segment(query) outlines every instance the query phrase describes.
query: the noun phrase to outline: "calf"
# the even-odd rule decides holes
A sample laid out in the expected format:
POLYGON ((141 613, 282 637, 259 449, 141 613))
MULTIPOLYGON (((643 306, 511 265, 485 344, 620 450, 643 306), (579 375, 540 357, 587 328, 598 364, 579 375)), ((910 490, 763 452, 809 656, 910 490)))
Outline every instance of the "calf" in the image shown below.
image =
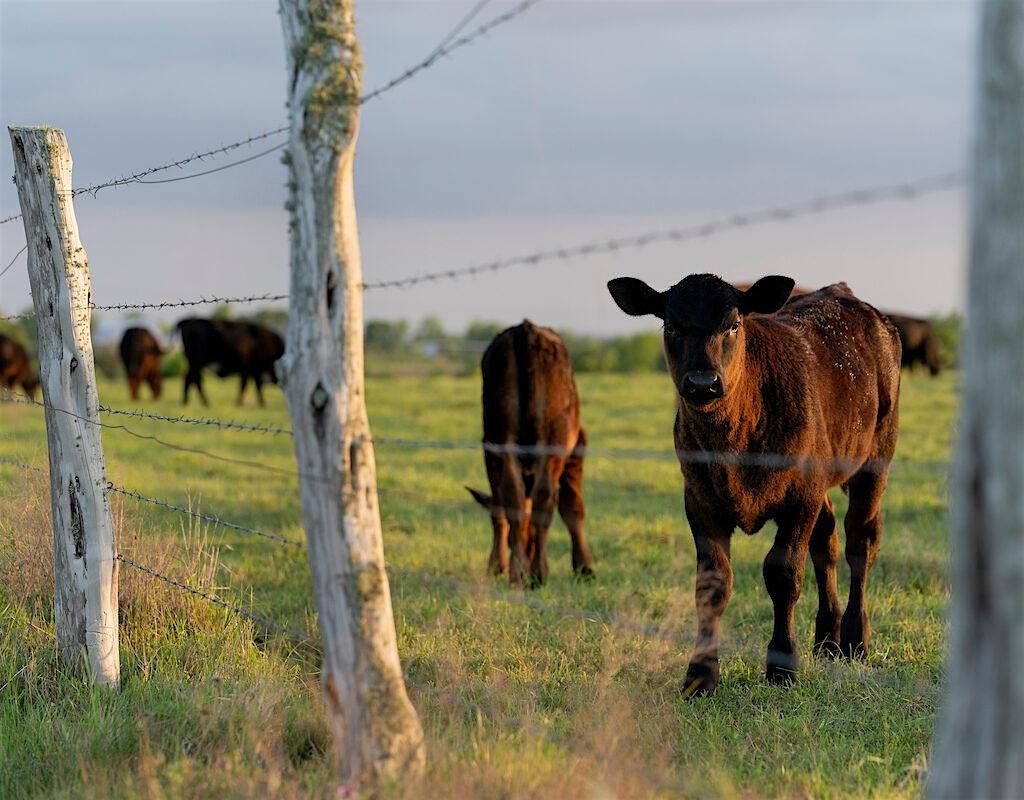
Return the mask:
POLYGON ((819 589, 814 644, 816 652, 862 658, 867 652, 870 633, 865 604, 866 578, 879 549, 882 532, 881 500, 897 439, 900 345, 896 330, 880 312, 855 297, 845 284, 836 284, 786 302, 795 283, 787 277, 764 277, 743 292, 712 275, 691 275, 663 293, 634 278, 617 278, 608 287, 619 308, 632 315, 654 315, 664 321, 664 347, 677 399, 674 439, 685 481, 684 508, 697 547, 696 605, 698 640, 684 681, 686 694, 711 694, 718 684, 720 620, 733 591, 729 543, 735 527, 753 535, 770 519, 777 523, 776 539, 763 564, 763 576, 774 607, 774 627, 767 654, 767 679, 777 683, 792 683, 798 666, 794 613, 809 552, 819 589), (845 518, 846 558, 851 570, 850 599, 841 617, 837 589, 838 531, 828 490, 840 484, 849 492, 849 509, 845 518))
POLYGON ((140 385, 144 382, 148 384, 154 399, 159 399, 162 390, 161 357, 163 352, 154 336, 148 330, 138 327, 131 327, 126 329, 120 342, 119 350, 128 380, 131 399, 138 400, 140 385))
POLYGON ((196 318, 187 318, 179 322, 176 327, 181 336, 188 364, 184 385, 183 402, 187 405, 190 387, 195 386, 204 405, 209 405, 202 387, 202 368, 216 364, 218 377, 240 374, 240 383, 237 404, 241 405, 244 393, 250 379, 254 382, 259 405, 265 405, 262 389, 265 378, 276 384, 274 362, 284 354, 285 342, 275 331, 256 323, 196 318))
POLYGON ((39 384, 38 378, 31 368, 30 360, 26 351, 22 345, 6 335, 0 334, 0 386, 11 389, 18 385, 30 398, 35 399, 36 390, 39 384))
POLYGON ((587 440, 579 418, 579 401, 567 348, 555 332, 525 321, 496 335, 482 356, 484 457, 491 495, 469 488, 472 496, 492 514, 493 540, 488 569, 495 575, 508 572, 511 584, 543 585, 548 574, 547 537, 556 504, 572 540, 572 570, 582 577, 592 577, 592 558, 582 530, 585 512, 582 493, 583 453, 587 440), (515 448, 537 446, 537 452, 520 452, 515 448))
POLYGON ((926 320, 885 312, 895 327, 900 337, 902 348, 901 364, 912 371, 918 363, 927 367, 933 377, 937 376, 941 370, 940 348, 937 336, 931 323, 926 320))

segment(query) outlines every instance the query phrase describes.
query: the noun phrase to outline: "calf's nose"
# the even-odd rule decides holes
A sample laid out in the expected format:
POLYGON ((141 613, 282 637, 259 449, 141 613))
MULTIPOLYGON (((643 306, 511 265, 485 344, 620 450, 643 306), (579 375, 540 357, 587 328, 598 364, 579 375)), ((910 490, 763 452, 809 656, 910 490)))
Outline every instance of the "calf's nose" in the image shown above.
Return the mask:
POLYGON ((720 376, 715 372, 689 372, 683 378, 682 385, 683 395, 690 396, 714 397, 720 396, 724 393, 720 376))

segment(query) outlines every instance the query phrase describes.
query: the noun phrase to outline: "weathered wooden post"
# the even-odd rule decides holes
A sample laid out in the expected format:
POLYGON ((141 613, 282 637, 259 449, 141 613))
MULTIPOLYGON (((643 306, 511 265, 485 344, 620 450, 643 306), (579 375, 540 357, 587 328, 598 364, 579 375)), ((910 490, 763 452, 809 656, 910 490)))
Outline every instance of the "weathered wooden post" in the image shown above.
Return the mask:
POLYGON ((965 366, 953 503, 953 579, 946 697, 930 767, 928 797, 940 799, 1024 797, 1024 469, 1024 213, 1024 4, 1017 0, 987 0, 982 9, 972 187, 968 317, 961 361, 965 366))
POLYGON ((372 791, 383 779, 414 778, 423 770, 424 754, 422 727, 406 693, 398 655, 388 579, 386 574, 375 475, 375 460, 364 395, 362 274, 353 187, 353 171, 361 80, 361 62, 351 0, 280 0, 288 67, 288 101, 291 129, 286 161, 289 167, 290 254, 290 297, 287 350, 279 369, 291 415, 309 557, 324 648, 321 682, 346 792, 372 791))
POLYGON ((119 686, 118 605, 118 573, 112 519, 106 495, 105 467, 100 431, 90 326, 91 281, 85 250, 80 242, 72 197, 72 161, 63 131, 46 127, 10 127, 9 131, 14 154, 15 176, 28 248, 28 269, 38 332, 40 373, 48 442, 54 541, 54 605, 57 649, 64 662, 79 666, 84 653, 90 679, 101 685, 119 686))

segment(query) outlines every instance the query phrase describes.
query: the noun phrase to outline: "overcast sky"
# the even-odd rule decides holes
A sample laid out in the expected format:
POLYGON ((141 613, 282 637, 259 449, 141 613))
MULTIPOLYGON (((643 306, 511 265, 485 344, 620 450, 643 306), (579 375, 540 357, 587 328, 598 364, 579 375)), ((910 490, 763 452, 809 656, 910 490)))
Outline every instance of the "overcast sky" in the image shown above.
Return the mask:
MULTIPOLYGON (((848 189, 913 179, 962 167, 968 153, 976 5, 964 2, 604 2, 549 0, 363 108, 357 166, 357 192, 366 279, 371 281, 693 222, 848 189)), ((51 124, 66 129, 74 160, 74 185, 89 184, 230 142, 284 124, 284 66, 276 2, 4 2, 0 3, 0 115, 5 124, 51 124)), ((478 279, 367 294, 367 316, 416 318, 436 313, 457 329, 476 317, 512 322, 523 318, 597 333, 652 327, 620 315, 603 288, 608 277, 635 273, 661 289, 693 271, 712 271, 737 280, 781 271, 812 287, 841 279, 878 306, 924 313, 962 305, 964 223, 963 192, 954 191, 907 203, 894 202, 727 233, 700 241, 545 264, 478 279)), ((190 182, 113 189, 75 202, 98 303, 278 291, 288 286, 284 170, 276 155, 190 182)), ((357 8, 365 61, 365 89, 372 89, 430 52, 475 0, 361 1, 357 8)), ((0 308, 9 313, 28 304, 24 257, 0 282, 0 308)), ((25 242, 19 222, 0 226, 0 270, 25 242)), ((15 188, 7 180, 0 183, 0 217, 18 212, 15 188)), ((478 18, 483 21, 513 6, 512 0, 492 0, 478 18)), ((14 173, 7 142, 0 146, 2 174, 14 173)))

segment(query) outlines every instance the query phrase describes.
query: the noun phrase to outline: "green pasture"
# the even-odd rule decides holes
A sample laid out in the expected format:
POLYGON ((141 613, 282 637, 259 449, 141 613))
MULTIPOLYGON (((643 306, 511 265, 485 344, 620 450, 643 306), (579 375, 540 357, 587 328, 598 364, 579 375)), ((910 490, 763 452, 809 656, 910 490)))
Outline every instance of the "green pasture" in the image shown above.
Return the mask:
MULTIPOLYGON (((920 795, 941 686, 944 606, 948 595, 947 494, 957 375, 947 371, 939 379, 905 375, 901 405, 902 435, 885 502, 886 534, 869 585, 873 648, 866 665, 814 660, 810 652, 816 594, 810 568, 797 612, 804 650, 799 682, 789 690, 766 685, 761 672, 773 614, 760 574, 772 531, 734 538, 735 596, 726 614, 721 687, 713 698, 687 702, 678 695, 693 627, 694 554, 682 510, 680 469, 671 458, 625 459, 595 455, 586 462, 587 532, 595 558, 596 581, 578 584, 571 576, 568 538, 559 520, 552 531, 550 583, 529 595, 546 609, 516 603, 524 595, 483 574, 491 535, 487 517, 462 487, 486 485, 480 451, 377 446, 380 498, 401 657, 428 736, 428 778, 411 793, 423 797, 915 797, 920 795)), ((316 652, 122 565, 121 693, 91 690, 61 670, 54 658, 46 476, 0 462, 0 797, 333 797, 329 735, 319 707, 316 652)), ((120 549, 134 559, 294 629, 316 633, 305 552, 114 495, 120 549)), ((115 427, 103 431, 109 477, 117 486, 290 538, 302 538, 295 477, 170 448, 115 427)), ((376 437, 475 443, 480 439, 479 378, 475 377, 371 378, 367 389, 371 421, 376 437)), ((583 419, 592 449, 670 450, 673 394, 663 373, 579 375, 583 419)), ((288 436, 234 432, 105 415, 103 422, 175 445, 287 470, 295 468, 288 436)), ((0 458, 47 466, 42 410, 0 403, 0 458)), ((209 379, 210 409, 193 404, 185 412, 271 425, 289 425, 281 392, 271 386, 266 409, 234 406, 235 382, 209 379)), ((121 382, 101 382, 101 401, 108 406, 180 414, 180 382, 170 380, 163 400, 132 405, 121 382)), ((846 498, 834 491, 841 514, 846 498)))

